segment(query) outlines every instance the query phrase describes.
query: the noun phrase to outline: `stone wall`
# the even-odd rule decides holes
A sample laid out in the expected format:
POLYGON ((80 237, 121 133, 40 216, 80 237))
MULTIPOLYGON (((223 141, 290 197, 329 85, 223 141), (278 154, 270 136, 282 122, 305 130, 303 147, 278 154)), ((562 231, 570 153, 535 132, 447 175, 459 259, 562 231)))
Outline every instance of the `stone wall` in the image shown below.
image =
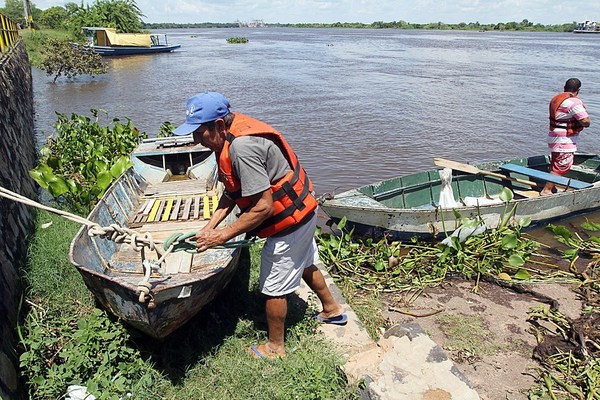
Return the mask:
MULTIPOLYGON (((35 198, 36 192, 33 180, 29 177, 28 172, 34 165, 36 155, 35 150, 33 95, 30 63, 23 44, 20 40, 13 49, 4 54, 0 54, 0 186, 30 198, 35 198)), ((16 350, 17 339, 15 330, 21 289, 19 278, 19 267, 23 264, 26 251, 26 238, 33 228, 34 210, 28 207, 0 197, 0 398, 6 400, 19 398, 18 361, 16 350)))

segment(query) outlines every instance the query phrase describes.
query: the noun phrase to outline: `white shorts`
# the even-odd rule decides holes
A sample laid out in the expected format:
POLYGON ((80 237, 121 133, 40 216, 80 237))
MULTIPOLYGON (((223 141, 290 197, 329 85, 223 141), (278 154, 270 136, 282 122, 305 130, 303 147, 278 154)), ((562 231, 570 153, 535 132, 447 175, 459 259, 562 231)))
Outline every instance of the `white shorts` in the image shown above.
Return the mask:
POLYGON ((317 246, 314 237, 317 220, 316 211, 312 218, 288 234, 272 236, 267 238, 261 254, 261 262, 259 288, 262 293, 268 296, 283 296, 291 293, 298 289, 300 285, 304 269, 313 265, 319 261, 317 246))

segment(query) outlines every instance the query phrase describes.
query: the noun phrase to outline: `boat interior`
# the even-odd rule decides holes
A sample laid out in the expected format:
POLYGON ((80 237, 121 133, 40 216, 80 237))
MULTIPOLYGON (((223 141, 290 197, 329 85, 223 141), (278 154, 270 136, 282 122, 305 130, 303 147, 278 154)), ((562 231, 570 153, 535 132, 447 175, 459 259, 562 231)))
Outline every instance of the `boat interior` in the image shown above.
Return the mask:
MULTIPOLYGON (((535 197, 539 197, 539 192, 546 182, 549 160, 549 156, 538 156, 513 160, 476 164, 479 169, 505 175, 510 177, 537 183, 537 187, 530 185, 483 174, 466 173, 456 170, 452 171, 451 187, 456 201, 466 206, 481 204, 486 201, 493 202, 502 202, 497 198, 504 187, 510 188, 515 195, 515 199, 535 197), (525 167, 521 173, 509 172, 500 168, 507 164, 525 167)), ((439 170, 432 170, 397 177, 361 187, 357 190, 386 207, 405 209, 421 209, 437 208, 440 204, 440 195, 443 186, 439 170)), ((557 186, 558 190, 572 190, 571 185, 580 181, 589 185, 600 181, 600 157, 595 155, 576 154, 573 167, 566 176, 567 184, 557 186)))
MULTIPOLYGON (((175 233, 187 233, 197 231, 207 223, 217 206, 222 187, 217 178, 216 159, 210 150, 199 145, 193 146, 188 145, 169 148, 141 147, 132 155, 134 165, 110 187, 91 213, 89 218, 103 226, 115 224, 135 230, 141 236, 150 233, 154 241, 163 241, 175 233)), ((113 241, 89 236, 83 229, 73 242, 72 257, 75 264, 93 269, 98 273, 138 281, 143 273, 142 258, 158 259, 154 251, 144 250, 144 255, 126 244, 118 244, 113 241)), ((231 258, 231 250, 211 250, 199 254, 176 252, 167 256, 164 274, 174 274, 206 271, 208 273, 216 268, 223 268, 231 258)))

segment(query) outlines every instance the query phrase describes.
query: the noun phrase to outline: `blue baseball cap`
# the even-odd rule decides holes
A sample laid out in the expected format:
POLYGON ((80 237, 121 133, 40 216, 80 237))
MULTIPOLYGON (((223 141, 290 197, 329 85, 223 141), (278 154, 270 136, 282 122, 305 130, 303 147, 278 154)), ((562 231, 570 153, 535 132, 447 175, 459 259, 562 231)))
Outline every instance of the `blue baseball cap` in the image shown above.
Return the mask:
POLYGON ((180 136, 187 135, 191 133, 204 123, 210 122, 222 118, 230 113, 229 109, 230 105, 229 100, 221 94, 217 92, 204 92, 195 95, 188 99, 186 107, 186 119, 184 123, 176 128, 173 133, 180 136))

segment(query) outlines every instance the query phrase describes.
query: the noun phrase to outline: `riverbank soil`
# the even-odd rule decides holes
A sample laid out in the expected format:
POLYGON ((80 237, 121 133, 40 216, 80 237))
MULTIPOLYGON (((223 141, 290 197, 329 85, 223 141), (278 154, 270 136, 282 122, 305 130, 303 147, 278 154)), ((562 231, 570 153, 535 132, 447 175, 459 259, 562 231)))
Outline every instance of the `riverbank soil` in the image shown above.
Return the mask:
POLYGON ((388 295, 384 297, 384 315, 391 325, 399 323, 416 322, 426 331, 433 341, 442 346, 456 365, 464 374, 483 400, 508 400, 527 399, 527 392, 535 384, 533 368, 540 365, 532 358, 537 342, 531 325, 527 320, 527 314, 531 307, 545 305, 546 296, 559 302, 559 312, 574 320, 581 315, 582 303, 571 285, 557 284, 543 284, 530 286, 531 293, 520 293, 491 282, 480 282, 478 293, 473 293, 474 281, 447 281, 443 286, 429 289, 408 305, 403 296, 388 295))
MULTIPOLYGON (((597 292, 588 290, 584 295, 578 291, 578 283, 542 283, 520 286, 516 280, 487 279, 476 284, 475 280, 448 279, 442 285, 427 289, 417 297, 389 293, 383 296, 383 313, 390 326, 399 323, 416 322, 427 332, 431 339, 444 348, 448 355, 467 378, 483 400, 519 400, 528 398, 527 393, 535 385, 536 369, 541 367, 539 361, 554 353, 557 346, 564 352, 581 350, 580 346, 572 345, 578 341, 565 342, 552 335, 546 335, 539 347, 534 326, 527 319, 531 308, 542 307, 548 309, 553 302, 558 311, 572 322, 573 330, 569 336, 590 338, 594 343, 600 342, 600 315, 596 313, 581 314, 585 306, 598 306, 600 302, 597 292)), ((553 270, 569 271, 569 262, 561 257, 565 246, 557 242, 550 233, 542 228, 533 231, 529 235, 545 245, 539 250, 544 262, 553 270)), ((597 282, 598 272, 587 268, 594 259, 591 255, 582 255, 573 266, 587 280, 597 282)), ((586 239, 589 235, 578 228, 581 219, 567 225, 586 239)), ((540 263, 525 266, 534 269, 540 269, 540 263)), ((552 325, 540 320, 541 325, 553 329, 552 325)), ((598 349, 593 349, 591 354, 598 354, 598 349)))

